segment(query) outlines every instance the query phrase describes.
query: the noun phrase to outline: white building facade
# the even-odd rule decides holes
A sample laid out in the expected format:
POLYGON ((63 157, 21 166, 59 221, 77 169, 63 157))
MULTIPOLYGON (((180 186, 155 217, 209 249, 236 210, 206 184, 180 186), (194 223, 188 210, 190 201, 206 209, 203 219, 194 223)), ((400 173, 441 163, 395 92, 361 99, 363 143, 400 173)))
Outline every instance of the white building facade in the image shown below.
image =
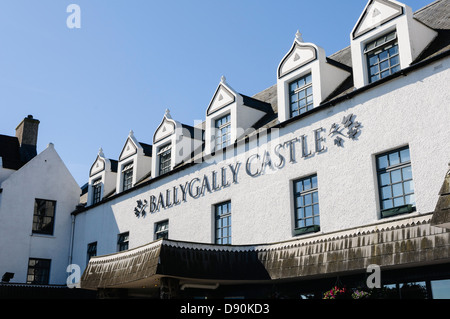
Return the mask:
POLYGON ((223 77, 205 110, 205 122, 194 127, 179 123, 167 111, 153 136, 152 145, 141 143, 130 133, 117 164, 106 159, 101 151, 91 170, 88 199, 84 208, 74 211, 75 222, 71 262, 84 270, 81 287, 106 291, 113 288, 146 289, 149 296, 225 296, 230 295, 254 296, 257 290, 267 298, 269 286, 277 285, 278 293, 290 296, 317 292, 323 281, 346 277, 350 286, 363 279, 369 265, 380 265, 384 283, 400 289, 409 282, 421 282, 429 297, 435 287, 449 285, 450 239, 446 223, 432 221, 448 169, 450 150, 445 143, 450 139, 448 21, 444 18, 449 9, 445 1, 437 1, 413 14, 408 6, 392 0, 370 0, 351 33, 349 47, 329 56, 316 44, 304 42, 299 32, 276 70, 276 85, 252 97, 239 94, 223 77))
POLYGON ((0 135, 0 147, 2 163, 0 170, 0 232, 2 239, 0 246, 0 268, 2 277, 1 292, 3 293, 9 285, 24 284, 28 287, 33 286, 65 285, 67 276, 65 270, 70 262, 70 258, 73 223, 73 217, 71 213, 79 202, 81 190, 55 149, 53 144, 49 143, 46 149, 37 154, 36 150, 37 134, 39 121, 28 115, 18 126, 16 130, 16 136, 0 135))

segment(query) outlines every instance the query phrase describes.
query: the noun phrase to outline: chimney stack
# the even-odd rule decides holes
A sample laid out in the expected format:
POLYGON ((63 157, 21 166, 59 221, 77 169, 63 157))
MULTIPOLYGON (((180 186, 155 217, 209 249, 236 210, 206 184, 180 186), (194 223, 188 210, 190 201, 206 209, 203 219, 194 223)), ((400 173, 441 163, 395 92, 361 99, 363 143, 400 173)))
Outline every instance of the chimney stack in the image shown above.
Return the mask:
POLYGON ((38 128, 40 121, 36 119, 33 119, 33 115, 28 115, 16 128, 16 136, 18 139, 20 146, 20 152, 21 160, 25 163, 32 159, 33 157, 37 155, 37 144, 38 128))

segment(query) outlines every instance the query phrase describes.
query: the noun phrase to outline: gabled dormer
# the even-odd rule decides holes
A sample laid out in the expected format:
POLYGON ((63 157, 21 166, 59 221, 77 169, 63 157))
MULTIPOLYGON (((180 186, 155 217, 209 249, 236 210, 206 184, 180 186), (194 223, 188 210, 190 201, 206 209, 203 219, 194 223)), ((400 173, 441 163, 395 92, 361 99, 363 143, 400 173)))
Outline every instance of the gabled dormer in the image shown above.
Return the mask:
POLYGON ((437 32, 415 19, 411 8, 397 1, 391 0, 370 0, 367 4, 351 33, 350 38, 351 42, 352 64, 355 88, 359 88, 382 79, 407 67, 418 57, 437 35, 437 32))
POLYGON ((284 56, 279 65, 277 71, 278 119, 282 122, 297 115, 305 113, 320 105, 333 91, 337 89, 341 83, 351 75, 350 70, 345 66, 326 58, 325 52, 322 48, 312 43, 305 43, 302 38, 301 34, 297 31, 294 41, 288 53, 284 56))
POLYGON ((190 160, 194 151, 202 147, 203 139, 203 131, 200 129, 180 123, 172 118, 168 109, 167 109, 160 124, 154 133, 153 142, 154 155, 152 162, 152 177, 156 177, 169 172, 176 166, 183 162, 190 160))
POLYGON ((143 178, 151 174, 152 152, 152 146, 141 142, 138 142, 134 135, 133 131, 130 131, 119 157, 117 182, 116 186, 117 192, 121 192, 132 187, 143 178))
POLYGON ((205 130, 205 155, 222 149, 233 143, 238 139, 244 136, 252 126, 264 116, 273 111, 271 105, 258 100, 236 92, 226 81, 225 77, 223 76, 210 102, 206 111, 205 130))
POLYGON ((96 158, 96 159, 91 167, 89 176, 88 189, 88 195, 87 204, 91 205, 101 201, 105 197, 115 192, 116 181, 117 171, 117 161, 105 157, 101 147, 96 158))

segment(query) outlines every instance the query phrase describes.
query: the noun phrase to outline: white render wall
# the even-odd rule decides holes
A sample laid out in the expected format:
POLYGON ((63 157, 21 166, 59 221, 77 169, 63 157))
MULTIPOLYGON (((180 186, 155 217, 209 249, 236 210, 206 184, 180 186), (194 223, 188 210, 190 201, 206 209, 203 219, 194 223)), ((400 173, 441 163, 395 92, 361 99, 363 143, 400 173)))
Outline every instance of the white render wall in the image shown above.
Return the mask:
POLYGON ((17 283, 25 283, 27 279, 28 259, 33 258, 51 259, 49 284, 65 284, 68 273, 66 271, 69 260, 72 218, 70 214, 79 202, 80 189, 76 182, 51 144, 47 148, 31 160, 20 169, 9 176, 1 185, 2 189, 0 207, 0 233, 2 237, 0 244, 0 271, 2 276, 5 272, 11 272, 15 274, 11 281, 17 283), (35 198, 51 200, 56 201, 56 206, 53 235, 44 235, 32 234, 32 228, 35 198))
MULTIPOLYGON (((274 131, 271 143, 261 143, 258 148, 255 141, 237 148, 238 156, 230 162, 205 163, 197 164, 98 206, 76 216, 73 262, 85 268, 88 243, 98 241, 97 256, 116 252, 117 233, 129 231, 129 247, 133 248, 154 241, 154 223, 169 219, 169 239, 206 243, 214 243, 214 204, 231 199, 233 245, 270 243, 292 239, 294 227, 293 180, 314 174, 318 175, 320 215, 320 233, 328 233, 380 222, 380 215, 375 160, 377 154, 408 145, 410 149, 417 210, 408 216, 415 216, 433 211, 450 159, 450 149, 447 144, 450 139, 450 115, 448 103, 450 96, 448 88, 450 60, 446 58, 374 87, 336 105, 314 113, 279 129, 279 139, 274 131), (199 186, 205 174, 212 183, 212 170, 220 176, 221 168, 236 164, 236 159, 240 162, 237 183, 232 183, 230 168, 226 172, 230 186, 216 191, 208 192, 196 199, 187 195, 187 201, 153 213, 147 208, 147 216, 137 218, 134 213, 137 200, 149 200, 152 195, 156 196, 195 178, 200 178, 199 186), (303 135, 307 136, 308 148, 313 155, 301 159, 301 143, 295 142, 296 163, 289 163, 289 151, 287 147, 278 149, 285 159, 283 168, 254 177, 247 175, 245 168, 247 158, 256 152, 262 157, 265 149, 269 151, 273 163, 280 161, 274 152, 275 146, 303 135), (360 133, 355 140, 346 139, 342 147, 334 145, 332 137, 328 136, 333 123, 340 124, 343 117, 350 114, 356 115, 355 120, 361 123, 360 133), (315 154, 314 130, 324 128, 320 135, 325 150, 315 154)), ((307 233, 303 238, 316 235, 307 233)), ((181 198, 180 188, 177 196, 181 198)), ((391 219, 406 217, 402 215, 391 219)))

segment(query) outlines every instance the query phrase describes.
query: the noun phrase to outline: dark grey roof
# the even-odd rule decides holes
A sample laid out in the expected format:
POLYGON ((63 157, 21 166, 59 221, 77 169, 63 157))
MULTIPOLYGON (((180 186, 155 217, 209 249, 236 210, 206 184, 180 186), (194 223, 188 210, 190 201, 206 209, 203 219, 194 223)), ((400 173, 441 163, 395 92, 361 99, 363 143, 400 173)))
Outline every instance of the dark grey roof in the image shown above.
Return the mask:
POLYGON ((8 136, 4 135, 0 135, 0 157, 2 158, 3 168, 18 170, 25 164, 21 159, 20 150, 20 146, 19 141, 17 137, 8 136))
MULTIPOLYGON (((438 0, 420 9, 414 13, 414 18, 438 32, 438 36, 436 38, 413 63, 414 64, 434 57, 442 53, 450 50, 450 0, 438 0)), ((327 61, 335 64, 335 61, 342 66, 348 67, 350 71, 352 66, 351 51, 350 45, 327 57, 327 61)), ((276 114, 277 112, 277 86, 276 84, 255 95, 252 97, 271 104, 276 114)), ((324 100, 325 103, 344 95, 354 90, 353 77, 351 74, 341 85, 324 100)))
POLYGON ((147 156, 151 157, 152 155, 152 145, 141 142, 139 142, 139 143, 143 149, 145 157, 146 156, 147 156))

